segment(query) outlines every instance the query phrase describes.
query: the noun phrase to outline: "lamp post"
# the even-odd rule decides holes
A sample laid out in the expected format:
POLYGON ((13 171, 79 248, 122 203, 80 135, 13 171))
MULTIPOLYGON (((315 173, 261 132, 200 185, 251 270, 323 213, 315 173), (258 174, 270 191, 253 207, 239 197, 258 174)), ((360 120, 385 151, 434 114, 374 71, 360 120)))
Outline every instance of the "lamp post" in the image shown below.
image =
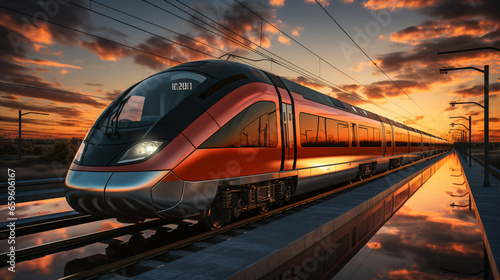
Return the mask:
POLYGON ((19 128, 18 145, 18 154, 19 152, 18 158, 21 159, 22 148, 21 139, 21 132, 22 122, 21 117, 28 114, 34 114, 45 115, 49 115, 48 113, 30 112, 22 113, 22 110, 19 110, 19 128))
POLYGON ((456 116, 454 117, 449 117, 452 118, 461 118, 465 119, 469 121, 469 129, 468 127, 469 133, 469 167, 471 167, 471 158, 472 140, 472 131, 471 120, 471 116, 468 117, 468 118, 461 116, 456 116))
POLYGON ((476 102, 458 102, 454 101, 450 102, 450 106, 454 107, 457 104, 476 104, 484 109, 484 171, 484 176, 483 187, 490 187, 489 178, 489 65, 484 65, 484 70, 474 67, 464 67, 454 68, 444 67, 440 69, 440 74, 446 74, 450 71, 469 69, 475 70, 480 72, 484 74, 484 106, 476 102))

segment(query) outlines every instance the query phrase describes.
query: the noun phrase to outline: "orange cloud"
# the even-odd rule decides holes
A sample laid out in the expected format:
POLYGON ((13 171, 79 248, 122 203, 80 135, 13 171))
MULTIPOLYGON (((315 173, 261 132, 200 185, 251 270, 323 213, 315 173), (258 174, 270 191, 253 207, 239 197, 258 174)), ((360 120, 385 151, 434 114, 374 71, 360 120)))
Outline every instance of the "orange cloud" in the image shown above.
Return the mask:
POLYGON ((292 31, 292 35, 299 37, 300 35, 300 33, 299 32, 305 29, 302 27, 298 27, 296 28, 292 31))
POLYGON ((367 64, 366 62, 362 61, 356 66, 351 67, 348 69, 359 72, 362 71, 367 64))
POLYGON ((48 24, 39 24, 35 25, 31 24, 23 24, 19 23, 13 19, 10 15, 3 13, 5 14, 0 14, 0 25, 7 26, 13 31, 23 35, 32 42, 35 43, 51 45, 54 43, 52 35, 48 27, 48 24))
POLYGON ((284 36, 281 33, 278 38, 278 41, 282 44, 287 45, 291 45, 290 39, 288 37, 284 36))
POLYGON ((23 64, 36 64, 41 66, 54 67, 67 68, 80 69, 84 69, 81 67, 68 64, 61 63, 54 61, 47 60, 41 59, 33 59, 35 60, 29 59, 24 58, 16 57, 11 58, 16 62, 23 64))
POLYGON ((439 0, 370 0, 362 4, 364 7, 371 10, 375 10, 388 9, 393 11, 401 8, 408 9, 419 9, 427 7, 432 6, 442 1, 439 0))
POLYGON ((269 5, 273 6, 278 7, 284 6, 285 0, 270 0, 269 3, 269 5))

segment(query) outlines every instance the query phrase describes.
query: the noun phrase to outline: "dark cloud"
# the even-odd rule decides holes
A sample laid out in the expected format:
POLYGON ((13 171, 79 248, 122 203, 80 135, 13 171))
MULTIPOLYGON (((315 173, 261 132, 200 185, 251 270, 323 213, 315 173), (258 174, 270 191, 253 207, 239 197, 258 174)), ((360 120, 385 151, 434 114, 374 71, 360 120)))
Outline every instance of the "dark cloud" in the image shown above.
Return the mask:
POLYGON ((444 111, 454 111, 458 109, 456 106, 452 107, 451 106, 446 108, 445 107, 444 111))
POLYGON ((126 48, 120 45, 101 39, 97 39, 93 41, 81 42, 80 44, 92 52, 98 54, 101 59, 115 61, 123 57, 131 56, 133 53, 132 49, 126 48))
POLYGON ((88 86, 90 86, 101 87, 105 85, 98 83, 85 82, 84 84, 88 86))
POLYGON ((297 76, 299 77, 287 77, 287 79, 304 86, 312 88, 317 90, 318 89, 328 87, 323 84, 318 83, 310 80, 302 76, 297 76))
POLYGON ((113 100, 117 98, 123 91, 119 90, 115 90, 111 92, 107 92, 105 95, 107 100, 113 100))
MULTIPOLYGON (((483 96, 484 94, 484 85, 478 85, 467 88, 461 89, 454 91, 454 94, 459 95, 463 97, 472 97, 483 96)), ((495 82, 497 83, 491 83, 490 86, 489 93, 492 94, 496 93, 500 93, 500 82, 495 82)))

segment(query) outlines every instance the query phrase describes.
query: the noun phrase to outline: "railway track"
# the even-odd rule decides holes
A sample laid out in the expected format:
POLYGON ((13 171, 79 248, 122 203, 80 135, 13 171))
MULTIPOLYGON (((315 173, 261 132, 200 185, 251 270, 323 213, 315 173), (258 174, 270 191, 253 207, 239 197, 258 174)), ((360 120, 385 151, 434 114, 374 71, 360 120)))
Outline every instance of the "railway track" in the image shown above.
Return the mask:
MULTIPOLYGON (((68 211, 68 212, 53 214, 46 218, 24 223, 20 219, 16 224, 16 237, 18 237, 36 233, 40 233, 46 231, 87 223, 100 220, 104 219, 89 215, 84 215, 80 214, 75 211, 68 211)), ((10 230, 5 226, 0 231, 0 241, 8 238, 10 230)))
MULTIPOLYGON (((185 248, 196 243, 202 242, 218 236, 225 235, 234 236, 240 234, 237 231, 267 219, 281 215, 285 215, 293 210, 300 210, 300 207, 305 207, 333 195, 337 195, 350 189, 359 187, 371 181, 412 166, 418 163, 434 158, 433 156, 380 174, 378 174, 364 180, 359 181, 299 200, 261 214, 235 221, 219 229, 209 231, 205 231, 170 243, 152 248, 151 247, 146 250, 130 256, 107 263, 79 272, 60 278, 65 280, 88 279, 94 278, 104 274, 130 267, 142 261, 154 259, 173 251, 185 248)), ((162 259, 169 259, 165 257, 162 259)))
MULTIPOLYGON (((16 250, 16 261, 19 262, 32 259, 54 253, 80 247, 97 242, 137 232, 144 230, 162 226, 172 222, 167 220, 157 219, 145 222, 122 227, 100 232, 87 234, 71 238, 51 242, 36 246, 16 250)), ((6 253, 2 253, 0 257, 1 266, 7 266, 7 262, 9 258, 6 253)))

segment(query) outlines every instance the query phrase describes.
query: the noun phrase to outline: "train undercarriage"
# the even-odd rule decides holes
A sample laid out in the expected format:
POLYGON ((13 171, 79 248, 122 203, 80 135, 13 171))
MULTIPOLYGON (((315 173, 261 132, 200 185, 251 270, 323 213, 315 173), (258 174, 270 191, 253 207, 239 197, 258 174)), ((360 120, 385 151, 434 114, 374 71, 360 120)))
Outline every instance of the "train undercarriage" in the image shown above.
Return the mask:
POLYGON ((276 205, 280 206, 289 201, 295 190, 296 182, 296 178, 282 178, 284 179, 275 180, 253 184, 237 186, 230 186, 225 183, 219 184, 217 196, 209 209, 205 211, 200 218, 209 228, 213 229, 220 228, 223 224, 228 223, 234 218, 238 218, 244 211, 257 210, 262 213, 268 211, 272 205, 276 205))

